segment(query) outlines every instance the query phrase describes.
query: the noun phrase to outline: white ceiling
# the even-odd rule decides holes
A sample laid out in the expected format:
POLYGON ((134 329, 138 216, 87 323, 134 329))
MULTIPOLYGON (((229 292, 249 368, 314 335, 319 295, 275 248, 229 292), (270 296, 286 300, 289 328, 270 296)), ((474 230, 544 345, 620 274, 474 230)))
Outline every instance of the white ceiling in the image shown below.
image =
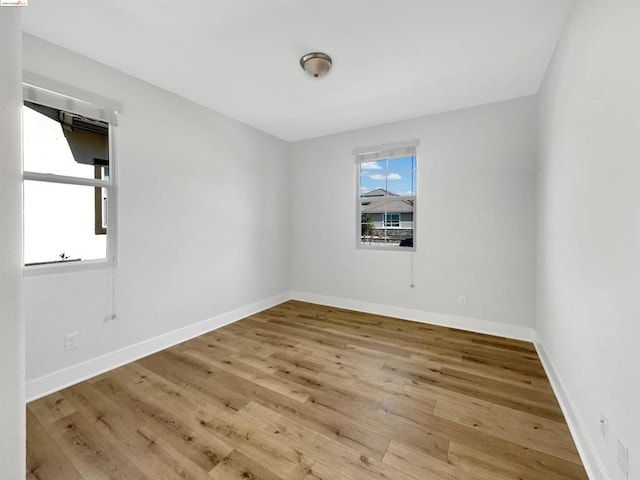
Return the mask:
POLYGON ((113 67, 286 140, 292 141, 537 93, 573 0, 134 0, 31 0, 23 12, 24 31, 113 67), (332 56, 335 66, 325 78, 315 80, 299 67, 299 58, 307 52, 320 50, 332 56))

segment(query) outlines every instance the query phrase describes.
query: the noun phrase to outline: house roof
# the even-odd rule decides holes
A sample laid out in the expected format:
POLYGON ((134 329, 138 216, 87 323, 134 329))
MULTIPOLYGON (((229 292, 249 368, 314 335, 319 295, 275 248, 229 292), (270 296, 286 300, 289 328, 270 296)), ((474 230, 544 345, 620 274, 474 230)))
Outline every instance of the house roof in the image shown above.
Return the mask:
POLYGON ((391 192, 381 188, 378 188, 362 194, 361 197, 374 197, 393 196, 398 196, 398 194, 391 192))
POLYGON ((397 200, 388 202, 380 201, 374 201, 368 204, 363 204, 361 211, 363 213, 408 213, 413 212, 413 202, 408 200, 397 200))
POLYGON ((363 213, 408 213, 413 212, 415 201, 401 198, 395 199, 389 197, 398 197, 399 195, 392 192, 388 192, 381 188, 379 188, 361 195, 362 206, 361 211, 363 213))

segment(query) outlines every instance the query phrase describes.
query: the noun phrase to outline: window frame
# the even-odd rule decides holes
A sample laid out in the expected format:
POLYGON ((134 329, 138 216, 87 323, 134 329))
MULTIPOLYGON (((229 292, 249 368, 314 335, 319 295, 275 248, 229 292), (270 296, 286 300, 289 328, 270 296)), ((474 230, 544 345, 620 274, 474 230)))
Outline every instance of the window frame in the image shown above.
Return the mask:
MULTIPOLYGON (((107 202, 105 208, 103 195, 102 191, 104 187, 95 187, 94 192, 94 231, 95 235, 107 235, 108 219, 108 214, 109 194, 108 189, 106 198, 107 202), (104 226, 104 216, 103 212, 105 209, 107 213, 107 227, 104 226)), ((94 178, 100 180, 104 180, 105 167, 109 171, 110 167, 108 165, 94 164, 94 178)))
MULTIPOLYGON (((418 139, 410 140, 368 147, 357 148, 352 151, 355 158, 356 174, 355 182, 356 186, 355 191, 356 212, 355 221, 355 237, 356 249, 362 250, 416 252, 417 238, 417 218, 418 178, 417 174, 418 168, 418 153, 417 148, 419 144, 418 139), (405 156, 411 156, 415 157, 415 182, 413 196, 398 195, 392 198, 399 200, 409 199, 413 200, 413 218, 412 222, 413 238, 413 247, 390 246, 385 244, 366 244, 362 242, 362 210, 361 181, 361 164, 377 161, 384 161, 396 158, 401 158, 405 156), (412 150, 412 154, 400 155, 393 155, 394 150, 404 150, 412 150), (360 161, 359 156, 373 156, 373 158, 360 161)), ((399 227, 385 227, 385 229, 393 230, 397 230, 401 229, 402 221, 402 215, 399 215, 399 227)), ((386 221, 387 212, 382 214, 382 224, 385 225, 386 221)))
MULTIPOLYGON (((101 192, 102 188, 106 189, 108 198, 106 242, 105 258, 67 262, 57 262, 29 265, 23 264, 23 273, 25 277, 43 275, 78 272, 117 267, 118 212, 117 177, 117 113, 111 101, 98 103, 102 98, 85 92, 49 81, 39 82, 27 81, 31 76, 25 72, 25 80, 23 84, 23 100, 95 119, 107 123, 108 127, 109 155, 109 179, 85 178, 23 170, 23 187, 25 181, 32 181, 92 187, 101 192), (61 107, 60 101, 67 103, 61 107), (99 111, 100 115, 90 113, 99 111)), ((94 210, 98 209, 94 203, 94 210)))

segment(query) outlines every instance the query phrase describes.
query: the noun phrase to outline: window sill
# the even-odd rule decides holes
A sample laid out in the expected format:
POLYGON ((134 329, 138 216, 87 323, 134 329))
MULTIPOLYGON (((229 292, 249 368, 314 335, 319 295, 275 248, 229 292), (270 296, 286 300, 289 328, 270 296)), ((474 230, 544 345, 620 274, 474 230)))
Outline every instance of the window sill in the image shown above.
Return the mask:
POLYGON ((63 274, 89 271, 113 268, 115 265, 114 261, 103 259, 99 260, 72 261, 68 262, 58 262, 47 264, 25 266, 23 270, 23 277, 63 274))
POLYGON ((366 245, 358 244, 356 248, 359 250, 382 251, 392 251, 413 252, 417 251, 415 247, 402 247, 398 246, 378 245, 366 245))

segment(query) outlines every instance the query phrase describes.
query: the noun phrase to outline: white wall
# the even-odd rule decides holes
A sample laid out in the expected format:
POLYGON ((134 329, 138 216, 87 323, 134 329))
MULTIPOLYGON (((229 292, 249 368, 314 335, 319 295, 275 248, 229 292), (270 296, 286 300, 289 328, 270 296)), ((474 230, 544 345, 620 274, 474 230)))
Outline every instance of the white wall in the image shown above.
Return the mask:
POLYGON ((348 305, 366 309, 374 304, 407 308, 412 310, 384 309, 385 313, 397 314, 410 318, 451 323, 469 328, 522 337, 535 325, 535 175, 536 105, 534 96, 298 142, 292 145, 293 198, 292 203, 292 284, 297 296, 322 301, 317 295, 332 297, 329 301, 339 303, 338 298, 359 302, 348 305), (359 250, 355 248, 356 170, 352 153, 354 148, 406 140, 419 139, 418 161, 417 250, 415 254, 415 288, 410 288, 412 254, 408 252, 359 250), (468 307, 459 306, 459 294, 468 295, 468 307), (423 312, 435 312, 446 316, 432 315, 423 312))
POLYGON ((546 352, 564 388, 564 393, 572 405, 587 448, 593 448, 611 480, 624 478, 616 464, 616 435, 626 441, 630 449, 631 469, 629 479, 640 478, 640 348, 640 130, 640 2, 599 2, 582 1, 576 3, 540 92, 540 133, 538 293, 538 330, 546 352), (605 441, 599 435, 600 411, 609 415, 609 438, 605 441))
POLYGON ((21 40, 21 13, 19 8, 0 8, 0 304, 0 465, 2 478, 25 479, 25 415, 24 400, 25 396, 24 373, 24 321, 22 305, 22 155, 21 130, 20 126, 22 97, 21 82, 22 77, 21 40))
MULTIPOLYGON (((27 335, 27 380, 32 381, 60 370, 184 327, 289 291, 289 221, 287 213, 290 199, 289 147, 287 143, 129 76, 26 34, 24 38, 24 70, 114 100, 122 105, 118 128, 119 267, 115 270, 116 320, 108 320, 112 312, 111 270, 25 278, 25 300, 27 335), (72 332, 80 333, 80 348, 65 353, 63 336, 72 332)), ((75 371, 59 378, 72 378, 79 373, 75 371)), ((91 366, 80 373, 90 373, 91 366)), ((60 387, 53 381, 50 388, 60 387)))

